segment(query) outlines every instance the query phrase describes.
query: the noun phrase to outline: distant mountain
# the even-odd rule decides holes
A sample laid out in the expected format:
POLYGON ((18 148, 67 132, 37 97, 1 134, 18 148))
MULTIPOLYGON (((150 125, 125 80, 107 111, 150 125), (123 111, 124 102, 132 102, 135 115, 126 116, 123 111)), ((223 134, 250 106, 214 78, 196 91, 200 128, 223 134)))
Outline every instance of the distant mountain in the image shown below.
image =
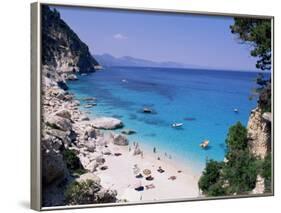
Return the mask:
POLYGON ((135 58, 128 56, 119 57, 115 57, 109 54, 103 54, 101 55, 94 55, 95 58, 98 62, 100 64, 103 66, 126 66, 145 67, 167 67, 172 68, 170 67, 177 68, 181 68, 188 67, 185 65, 180 63, 167 61, 168 62, 157 62, 143 59, 135 58))

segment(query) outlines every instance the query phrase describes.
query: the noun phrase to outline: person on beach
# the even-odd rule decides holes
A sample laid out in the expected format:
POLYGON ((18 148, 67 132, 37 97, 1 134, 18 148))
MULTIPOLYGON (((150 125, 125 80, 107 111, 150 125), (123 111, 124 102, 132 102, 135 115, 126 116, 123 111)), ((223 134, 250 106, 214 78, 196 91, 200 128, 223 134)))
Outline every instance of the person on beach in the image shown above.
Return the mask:
POLYGON ((156 147, 153 148, 153 153, 156 153, 156 147))

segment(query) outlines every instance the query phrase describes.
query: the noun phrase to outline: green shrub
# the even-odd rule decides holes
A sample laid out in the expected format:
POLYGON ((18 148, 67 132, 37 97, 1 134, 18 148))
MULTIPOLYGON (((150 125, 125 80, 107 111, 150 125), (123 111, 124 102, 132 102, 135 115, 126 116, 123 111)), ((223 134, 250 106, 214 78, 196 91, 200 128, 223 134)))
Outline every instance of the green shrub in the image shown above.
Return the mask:
POLYGON ((237 123, 229 128, 229 131, 227 136, 226 143, 228 151, 227 155, 229 155, 239 150, 245 150, 247 147, 247 129, 239 122, 237 122, 237 123))
POLYGON ((227 190, 229 194, 237 193, 238 194, 242 194, 251 190, 254 189, 256 183, 256 179, 258 171, 258 167, 256 158, 250 154, 250 153, 247 149, 245 150, 236 151, 233 153, 231 153, 231 159, 224 165, 223 170, 223 178, 227 180, 229 184, 227 190))
POLYGON ((211 186, 218 183, 220 178, 220 175, 223 163, 216 161, 212 160, 208 160, 210 161, 207 161, 206 166, 201 177, 200 178, 198 184, 199 188, 203 191, 204 194, 210 194, 208 193, 211 186))
POLYGON ((225 162, 220 162, 212 160, 208 161, 202 175, 199 180, 198 185, 205 195, 210 196, 218 196, 238 194, 243 194, 247 193, 255 188, 257 174, 263 171, 266 177, 270 176, 268 169, 271 168, 270 163, 266 162, 267 163, 262 163, 262 161, 254 157, 250 152, 247 143, 247 129, 239 122, 230 127, 229 130, 226 141, 227 149, 226 157, 227 161, 225 162))
POLYGON ((86 172, 81 164, 80 160, 76 155, 75 151, 73 150, 67 149, 63 151, 63 158, 65 162, 67 167, 71 172, 76 172, 74 173, 82 174, 86 172))
POLYGON ((100 185, 91 180, 87 180, 85 181, 79 182, 75 181, 68 185, 68 186, 65 192, 65 198, 67 202, 67 203, 75 205, 76 204, 88 204, 95 203, 96 198, 95 193, 97 193, 100 189, 100 185))
POLYGON ((216 183, 210 186, 207 193, 207 196, 222 196, 226 195, 226 190, 227 189, 223 188, 223 186, 222 182, 217 182, 219 183, 216 183))
POLYGON ((263 161, 262 166, 262 170, 261 174, 265 179, 265 190, 267 191, 271 191, 271 183, 272 171, 271 156, 272 155, 268 154, 263 161))

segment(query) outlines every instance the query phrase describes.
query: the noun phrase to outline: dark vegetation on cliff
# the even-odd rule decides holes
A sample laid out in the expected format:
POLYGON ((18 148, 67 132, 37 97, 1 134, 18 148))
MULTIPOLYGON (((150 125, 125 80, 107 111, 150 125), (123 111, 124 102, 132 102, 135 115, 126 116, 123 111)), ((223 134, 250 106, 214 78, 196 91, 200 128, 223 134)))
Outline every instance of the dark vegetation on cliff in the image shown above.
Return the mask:
POLYGON ((42 6, 42 65, 48 65, 53 66, 58 69, 60 69, 60 67, 64 62, 66 67, 71 70, 66 71, 83 72, 90 72, 95 70, 93 66, 98 65, 98 62, 94 59, 90 53, 87 45, 81 41, 77 35, 61 18, 59 12, 55 9, 51 10, 47 5, 42 6))
MULTIPOLYGON (((258 156, 254 156, 251 152, 247 135, 247 129, 239 122, 230 128, 226 140, 227 150, 224 163, 212 160, 207 160, 206 166, 198 183, 199 187, 206 196, 220 196, 242 194, 246 194, 251 193, 256 186, 257 180, 257 176, 260 175, 264 178, 264 192, 271 192, 271 171, 272 167, 271 162, 271 153, 267 153, 267 155, 263 160, 258 156)), ((256 67, 261 70, 271 70, 271 20, 244 18, 234 18, 234 24, 230 26, 231 32, 237 35, 240 41, 251 45, 252 49, 250 53, 252 57, 258 57, 256 67)), ((271 78, 267 79, 260 73, 257 77, 257 83, 258 87, 256 91, 258 94, 258 108, 260 108, 262 112, 271 112, 271 78)), ((267 132, 270 136, 271 132, 267 132)), ((266 131, 271 131, 271 127, 270 129, 266 131)))

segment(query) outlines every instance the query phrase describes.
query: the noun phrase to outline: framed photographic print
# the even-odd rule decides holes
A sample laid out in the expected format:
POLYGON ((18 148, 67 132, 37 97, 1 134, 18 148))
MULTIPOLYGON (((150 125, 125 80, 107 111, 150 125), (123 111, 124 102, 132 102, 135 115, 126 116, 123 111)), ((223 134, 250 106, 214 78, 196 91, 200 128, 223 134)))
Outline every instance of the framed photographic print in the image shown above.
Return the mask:
POLYGON ((32 103, 31 198, 32 208, 38 210, 91 207, 202 200, 228 198, 238 198, 254 196, 272 196, 274 192, 273 181, 273 129, 273 82, 273 17, 265 16, 149 9, 141 8, 113 8, 97 6, 48 4, 39 2, 31 4, 32 82, 32 103))

